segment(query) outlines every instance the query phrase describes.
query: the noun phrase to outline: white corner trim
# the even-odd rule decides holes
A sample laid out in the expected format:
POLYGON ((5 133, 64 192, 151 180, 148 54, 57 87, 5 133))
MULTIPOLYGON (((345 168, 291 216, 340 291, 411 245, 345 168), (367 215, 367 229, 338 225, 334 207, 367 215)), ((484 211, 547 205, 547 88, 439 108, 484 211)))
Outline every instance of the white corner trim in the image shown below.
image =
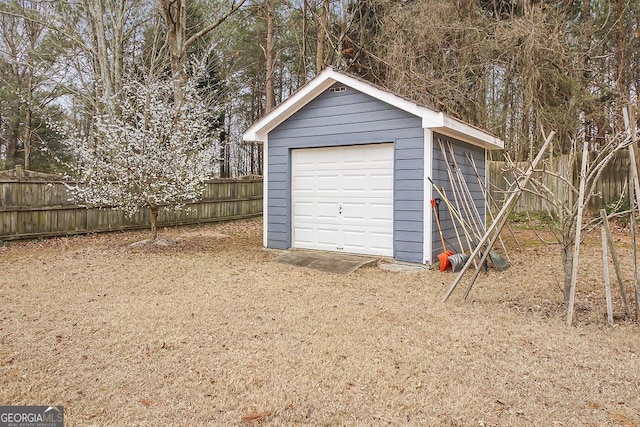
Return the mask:
POLYGON ((330 79, 326 69, 320 74, 303 86, 275 108, 256 122, 248 129, 243 134, 243 141, 254 141, 265 142, 268 132, 280 124, 289 117, 332 85, 335 81, 330 79))
POLYGON ((268 177, 268 141, 266 137, 263 146, 263 245, 266 249, 268 242, 268 177))
POLYGON ((433 161, 432 157, 433 149, 433 131, 429 129, 424 129, 424 190, 423 233, 423 264, 432 264, 432 222, 431 207, 430 202, 432 198, 432 187, 430 182, 427 178, 432 176, 433 161))
POLYGON ((484 157, 484 177, 482 177, 484 181, 484 185, 485 193, 484 197, 485 207, 484 216, 485 224, 485 229, 488 229, 489 225, 488 218, 489 209, 491 209, 490 200, 489 187, 490 183, 488 182, 489 172, 488 174, 489 158, 489 152, 485 150, 484 157))

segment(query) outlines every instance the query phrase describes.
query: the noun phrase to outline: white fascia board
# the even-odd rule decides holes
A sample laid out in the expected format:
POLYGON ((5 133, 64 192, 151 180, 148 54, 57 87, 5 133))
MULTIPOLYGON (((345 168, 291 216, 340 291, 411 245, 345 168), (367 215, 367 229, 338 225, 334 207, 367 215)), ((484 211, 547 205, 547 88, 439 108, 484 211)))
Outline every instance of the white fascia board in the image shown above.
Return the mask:
POLYGON ((264 142, 268 133, 335 83, 341 83, 363 93, 371 96, 379 100, 423 119, 423 128, 442 126, 442 114, 418 105, 400 97, 371 85, 367 82, 333 70, 329 68, 323 71, 269 113, 255 123, 243 133, 243 140, 264 142))
POLYGON ((433 129, 448 135, 449 135, 482 147, 489 150, 504 149, 504 142, 495 136, 483 131, 480 129, 473 126, 447 116, 444 116, 443 125, 440 129, 433 129))
POLYGON ((422 117, 427 109, 387 91, 383 90, 371 85, 365 81, 354 78, 342 73, 340 73, 330 70, 331 75, 334 80, 373 97, 381 101, 419 117, 422 117))
POLYGON ((422 127, 425 129, 441 128, 445 126, 444 125, 445 115, 441 112, 437 112, 429 109, 425 107, 422 107, 423 110, 420 115, 422 119, 422 127))
POLYGON ((336 82, 325 72, 333 70, 325 70, 276 107, 272 111, 261 118, 243 133, 243 141, 249 141, 266 142, 267 133, 276 127, 316 97, 336 82))
POLYGON ((392 93, 373 86, 367 82, 327 68, 258 121, 243 133, 243 140, 250 141, 265 142, 268 133, 335 83, 341 83, 395 107, 421 118, 423 129, 431 129, 481 147, 492 150, 504 148, 504 141, 477 128, 433 110, 402 98, 392 93))
POLYGON ((498 138, 480 129, 450 117, 441 112, 439 112, 412 102, 391 93, 370 85, 366 82, 332 70, 328 70, 328 73, 334 81, 340 82, 402 110, 419 117, 422 119, 422 127, 425 129, 440 130, 444 133, 478 146, 491 150, 504 148, 504 142, 498 138))

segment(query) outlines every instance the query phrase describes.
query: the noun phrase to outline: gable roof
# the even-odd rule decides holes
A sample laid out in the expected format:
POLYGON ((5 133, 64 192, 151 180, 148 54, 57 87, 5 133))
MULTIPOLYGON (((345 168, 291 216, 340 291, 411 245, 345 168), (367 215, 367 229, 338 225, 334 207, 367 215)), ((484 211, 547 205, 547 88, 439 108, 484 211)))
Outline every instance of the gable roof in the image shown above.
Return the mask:
POLYGON ((265 142, 268 133, 337 82, 352 88, 421 118, 423 128, 433 130, 471 144, 491 150, 504 148, 504 142, 495 136, 484 131, 474 126, 448 116, 444 114, 401 97, 359 78, 346 73, 327 68, 295 92, 283 102, 256 122, 243 133, 243 140, 265 142))

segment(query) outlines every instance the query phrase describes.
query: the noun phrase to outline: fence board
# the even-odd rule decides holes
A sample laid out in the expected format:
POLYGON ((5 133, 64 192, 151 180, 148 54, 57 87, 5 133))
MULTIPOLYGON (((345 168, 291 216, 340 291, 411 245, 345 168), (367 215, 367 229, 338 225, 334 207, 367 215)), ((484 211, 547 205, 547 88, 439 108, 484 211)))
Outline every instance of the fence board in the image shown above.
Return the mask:
MULTIPOLYGON (((617 153, 604 170, 595 188, 598 194, 588 200, 587 209, 595 211, 617 201, 620 197, 625 187, 629 171, 629 158, 627 150, 617 153)), ((508 195, 508 181, 513 182, 514 178, 506 162, 489 161, 488 166, 490 193, 500 204, 508 195)), ((581 153, 577 153, 573 160, 567 155, 558 156, 547 159, 545 163, 546 169, 566 178, 577 188, 578 186, 579 164, 581 153)), ((576 195, 572 193, 562 181, 548 174, 537 173, 532 177, 539 180, 556 194, 560 200, 566 200, 570 202, 576 195)), ((547 203, 542 199, 528 192, 524 192, 514 210, 515 212, 536 211, 546 211, 547 203)), ((519 167, 526 170, 528 163, 521 163, 519 167)), ((595 158, 596 153, 591 153, 591 161, 595 158)))
MULTIPOLYGON (((58 236, 98 232, 145 228, 149 227, 150 218, 147 210, 140 211, 132 217, 127 217, 121 210, 80 207, 74 204, 65 186, 65 182, 59 178, 46 176, 24 176, 24 172, 15 176, 0 177, 0 240, 9 240, 58 236)), ((158 219, 158 227, 192 224, 245 218, 262 215, 262 179, 219 179, 207 181, 202 200, 198 202, 187 204, 185 209, 176 211, 170 210, 161 210, 158 219)))

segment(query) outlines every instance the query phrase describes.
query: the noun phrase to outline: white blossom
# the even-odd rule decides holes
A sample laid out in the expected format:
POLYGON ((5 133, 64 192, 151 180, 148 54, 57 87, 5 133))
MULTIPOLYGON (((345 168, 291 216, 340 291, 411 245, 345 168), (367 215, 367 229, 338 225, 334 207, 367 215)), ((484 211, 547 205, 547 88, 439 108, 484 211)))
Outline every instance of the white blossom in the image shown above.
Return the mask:
POLYGON ((68 142, 77 162, 71 166, 78 184, 68 186, 77 201, 88 207, 110 207, 122 209, 130 216, 143 208, 181 208, 187 203, 198 200, 202 197, 205 180, 213 175, 217 146, 216 139, 210 129, 210 114, 201 99, 193 82, 189 82, 184 86, 180 96, 181 100, 176 104, 171 82, 158 82, 147 83, 131 82, 124 87, 121 105, 117 105, 114 113, 95 116, 94 131, 87 136, 74 132, 68 142))

